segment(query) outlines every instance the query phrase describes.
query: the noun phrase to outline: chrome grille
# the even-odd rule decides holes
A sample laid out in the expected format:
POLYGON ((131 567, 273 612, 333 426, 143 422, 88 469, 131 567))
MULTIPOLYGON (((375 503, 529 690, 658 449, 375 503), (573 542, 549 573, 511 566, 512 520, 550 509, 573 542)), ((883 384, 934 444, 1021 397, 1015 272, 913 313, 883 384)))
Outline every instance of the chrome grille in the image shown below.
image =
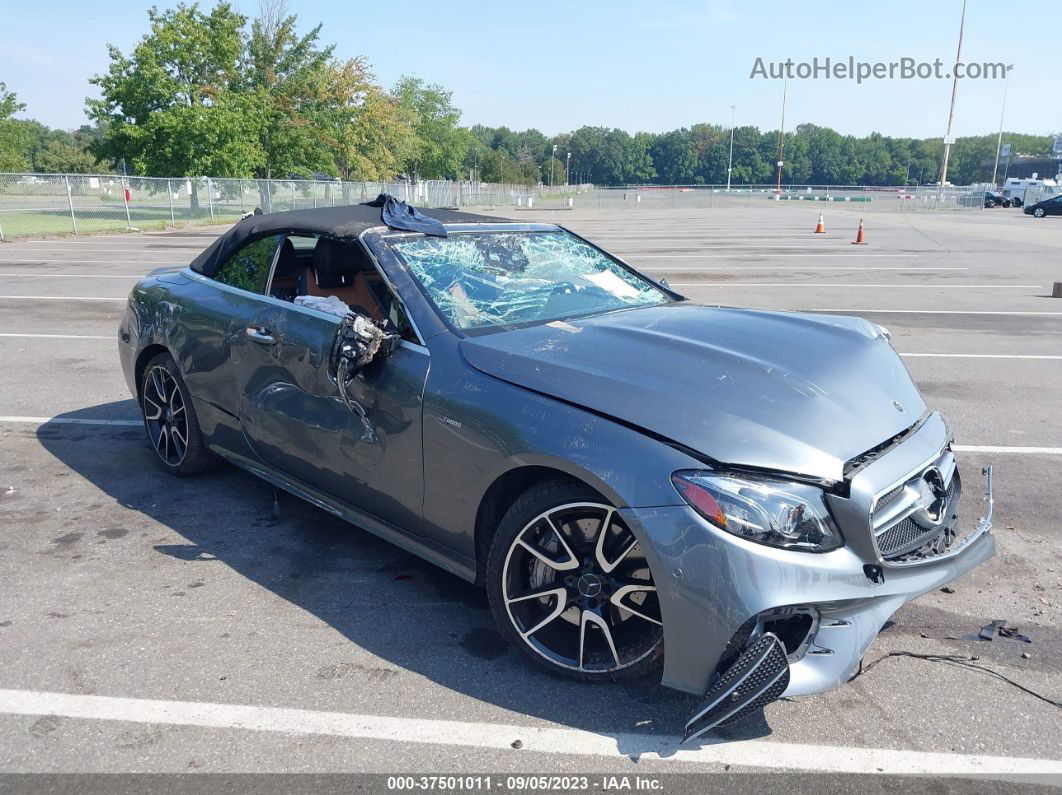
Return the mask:
POLYGON ((876 547, 884 560, 907 563, 912 556, 921 559, 943 553, 955 536, 961 484, 952 453, 947 451, 937 459, 928 463, 904 480, 881 493, 876 499, 872 510, 871 521, 876 547), (933 501, 928 506, 925 501, 935 495, 939 498, 942 492, 947 495, 943 502, 933 501), (939 513, 930 513, 935 505, 939 513))
POLYGON ((905 484, 901 484, 888 492, 879 499, 875 508, 875 512, 879 514, 898 497, 901 495, 905 488, 905 484))

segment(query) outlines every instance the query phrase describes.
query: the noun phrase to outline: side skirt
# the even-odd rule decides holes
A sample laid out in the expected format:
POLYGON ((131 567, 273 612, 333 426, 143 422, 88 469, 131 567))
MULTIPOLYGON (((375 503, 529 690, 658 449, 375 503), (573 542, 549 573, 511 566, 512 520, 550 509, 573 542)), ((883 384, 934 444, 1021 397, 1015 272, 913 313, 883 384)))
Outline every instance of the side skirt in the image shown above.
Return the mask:
POLYGON ((254 461, 225 449, 211 445, 211 449, 221 457, 238 467, 346 521, 410 552, 469 582, 474 582, 476 574, 474 562, 469 558, 428 540, 415 537, 352 506, 337 501, 325 494, 304 484, 297 482, 258 461, 254 461))

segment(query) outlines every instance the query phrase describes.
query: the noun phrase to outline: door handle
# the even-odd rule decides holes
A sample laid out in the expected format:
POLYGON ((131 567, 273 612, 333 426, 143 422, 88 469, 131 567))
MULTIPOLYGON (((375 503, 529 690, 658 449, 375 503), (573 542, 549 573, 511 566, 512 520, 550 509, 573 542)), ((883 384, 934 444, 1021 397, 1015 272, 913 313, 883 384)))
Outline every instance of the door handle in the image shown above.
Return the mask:
POLYGON ((275 337, 266 330, 252 327, 247 327, 245 330, 246 336, 251 340, 259 344, 268 345, 274 344, 276 341, 275 337))

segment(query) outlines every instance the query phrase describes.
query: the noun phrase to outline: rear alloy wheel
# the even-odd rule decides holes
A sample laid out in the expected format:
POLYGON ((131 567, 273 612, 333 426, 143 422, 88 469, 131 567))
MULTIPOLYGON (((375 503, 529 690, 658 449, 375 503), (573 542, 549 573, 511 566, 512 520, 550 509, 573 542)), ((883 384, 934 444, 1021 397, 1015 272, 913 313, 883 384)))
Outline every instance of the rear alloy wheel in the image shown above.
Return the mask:
POLYGON ((180 476, 193 475, 210 467, 214 462, 214 456, 206 447, 185 386, 174 361, 168 354, 159 354, 150 361, 144 371, 141 392, 141 405, 143 418, 149 441, 155 452, 157 460, 167 472, 180 476))
POLYGON ((548 670, 581 680, 626 680, 642 676, 659 666, 663 651, 662 621, 656 587, 640 545, 615 508, 576 484, 553 481, 534 486, 519 499, 502 520, 488 559, 488 588, 492 610, 499 625, 515 645, 548 670))

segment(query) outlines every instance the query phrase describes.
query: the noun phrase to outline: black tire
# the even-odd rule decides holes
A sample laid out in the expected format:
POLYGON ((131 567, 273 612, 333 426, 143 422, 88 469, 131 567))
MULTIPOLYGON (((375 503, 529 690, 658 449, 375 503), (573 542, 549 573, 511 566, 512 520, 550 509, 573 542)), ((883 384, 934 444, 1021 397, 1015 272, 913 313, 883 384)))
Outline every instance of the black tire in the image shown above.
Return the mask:
MULTIPOLYGON (((545 480, 529 488, 514 502, 500 522, 491 543, 486 566, 486 586, 491 610, 501 633, 531 661, 554 674, 585 682, 628 681, 648 675, 662 666, 664 649, 658 599, 646 559, 620 516, 596 492, 574 481, 545 480), (550 536, 558 541, 552 551, 572 551, 568 563, 581 559, 580 568, 558 573, 517 541, 526 536, 530 542, 550 536), (538 598, 512 593, 518 585, 529 593, 553 588, 565 590, 568 607, 540 627, 525 633, 516 624, 537 626, 542 614, 525 619, 524 610, 550 615, 561 607, 558 596, 538 598), (606 547, 615 560, 609 573, 600 577, 593 599, 584 584, 593 585, 598 559, 607 558, 606 547), (536 529, 538 521, 555 522, 564 538, 558 539, 547 529, 536 529), (571 639, 580 644, 575 661, 555 649, 572 648, 571 639), (535 571, 544 572, 536 576, 554 579, 535 584, 535 571), (638 610, 616 608, 616 599, 638 610), (606 538, 598 549, 596 538, 602 531, 606 538), (592 622, 583 616, 585 612, 598 616, 592 622), (593 531, 594 517, 599 515, 597 532, 593 531), (618 591, 633 588, 624 595, 618 591)), ((550 551, 538 546, 539 553, 550 551)))
POLYGON ((1035 208, 1032 213, 1034 217, 1038 218, 1042 218, 1046 216, 1046 211, 1042 208, 1035 208))
POLYGON ((195 475, 207 470, 217 463, 217 457, 206 447, 187 387, 176 363, 168 353, 160 353, 151 359, 144 368, 141 381, 140 406, 149 444, 153 450, 153 459, 160 468, 173 475, 183 477, 195 475))

